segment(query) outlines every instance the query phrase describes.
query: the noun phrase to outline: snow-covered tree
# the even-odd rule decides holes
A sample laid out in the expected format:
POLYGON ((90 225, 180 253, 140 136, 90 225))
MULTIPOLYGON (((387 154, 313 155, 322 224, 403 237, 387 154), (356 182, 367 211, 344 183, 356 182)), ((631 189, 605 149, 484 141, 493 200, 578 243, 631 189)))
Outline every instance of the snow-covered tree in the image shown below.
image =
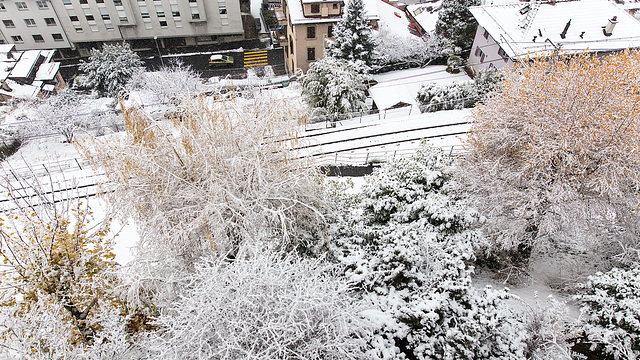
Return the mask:
POLYGON ((347 61, 330 57, 326 57, 311 64, 309 69, 305 75, 299 79, 302 86, 302 93, 305 97, 306 102, 318 113, 323 114, 334 114, 354 112, 365 108, 366 95, 370 78, 367 74, 362 72, 356 65, 347 61))
POLYGON ((619 54, 602 57, 586 54, 546 61, 523 62, 512 75, 507 77, 473 114, 474 121, 467 144, 469 152, 461 173, 466 177, 469 193, 475 204, 488 219, 484 229, 492 244, 490 251, 496 253, 507 249, 522 260, 530 255, 545 259, 544 268, 558 276, 573 276, 569 273, 559 274, 574 267, 579 271, 593 271, 584 265, 607 267, 637 263, 639 250, 637 205, 639 201, 640 168, 640 83, 637 70, 640 65, 640 52, 628 51, 619 54), (550 261, 555 256, 559 267, 552 267, 550 261))
POLYGON ((123 43, 114 45, 104 44, 102 50, 92 49, 88 61, 81 64, 79 70, 85 73, 84 85, 97 90, 99 93, 114 97, 125 86, 135 72, 139 70, 143 63, 135 52, 132 51, 128 43, 123 43))
POLYGON ((184 293, 161 314, 156 323, 158 330, 150 341, 149 346, 153 358, 172 360, 193 359, 291 359, 305 360, 344 359, 364 359, 364 342, 359 335, 366 330, 366 323, 358 315, 363 303, 351 296, 351 286, 339 274, 335 266, 318 259, 305 259, 295 256, 259 251, 250 255, 244 254, 232 261, 218 257, 207 257, 197 264, 195 272, 189 279, 190 284, 184 293))
POLYGON ((232 257, 244 243, 256 244, 302 253, 314 253, 321 244, 325 227, 323 204, 316 169, 305 161, 295 159, 290 149, 295 138, 296 112, 285 103, 269 98, 257 99, 252 108, 244 108, 238 99, 222 100, 221 94, 217 100, 200 97, 186 99, 180 106, 180 119, 158 122, 152 120, 139 108, 129 108, 124 111, 126 135, 118 139, 93 139, 81 144, 82 150, 95 166, 104 169, 109 180, 109 200, 119 208, 124 209, 135 219, 141 237, 138 244, 137 261, 131 266, 140 268, 131 276, 134 287, 130 294, 136 303, 163 306, 179 293, 182 285, 170 279, 184 272, 193 271, 193 264, 203 256, 232 257))
POLYGON ((471 6, 480 5, 480 0, 444 0, 441 8, 438 13, 438 19, 435 30, 436 34, 440 35, 449 40, 454 45, 461 48, 464 53, 468 52, 472 45, 478 24, 468 8, 471 6))
POLYGON ((326 50, 327 55, 352 62, 371 65, 374 51, 376 44, 367 18, 363 0, 349 0, 346 5, 346 12, 333 29, 333 40, 329 42, 329 46, 326 50))
POLYGON ((153 94, 158 97, 160 101, 167 102, 178 105, 184 96, 193 96, 198 94, 198 91, 202 89, 203 84, 199 74, 194 71, 191 66, 185 64, 178 59, 169 65, 162 67, 159 71, 153 72, 145 72, 141 71, 134 74, 129 83, 128 86, 134 89, 140 89, 153 94))
POLYGON ((587 283, 579 286, 579 292, 576 298, 580 304, 582 314, 576 329, 577 336, 574 340, 573 350, 594 359, 619 360, 634 360, 640 358, 640 268, 629 270, 614 269, 606 273, 598 273, 594 276, 590 276, 587 283))
MULTIPOLYGON (((41 182, 24 180, 18 181, 4 177, 4 190, 9 194, 12 210, 5 211, 0 218, 0 257, 4 265, 0 280, 3 290, 0 302, 0 337, 4 346, 15 356, 34 358, 68 358, 85 353, 88 348, 94 345, 97 337, 104 338, 100 333, 103 328, 100 318, 103 312, 121 312, 115 290, 119 282, 113 271, 117 268, 113 252, 113 239, 109 232, 109 220, 91 225, 91 213, 88 207, 77 201, 56 198, 54 189, 60 186, 52 183, 48 193, 41 182)), ((127 321, 122 317, 122 325, 127 321)))
POLYGON ((442 57, 442 52, 445 45, 443 39, 439 36, 435 35, 431 35, 425 38, 414 36, 409 37, 399 35, 383 24, 375 34, 376 44, 371 72, 384 72, 394 70, 426 66, 437 59, 442 57))
POLYGON ((69 88, 65 88, 58 93, 45 99, 42 104, 37 107, 37 113, 38 119, 32 123, 29 132, 36 134, 49 134, 52 130, 56 133, 63 135, 67 143, 72 143, 76 132, 81 129, 86 129, 95 123, 95 118, 87 110, 83 105, 82 100, 78 93, 69 88))
POLYGON ((452 177, 453 159, 441 151, 427 147, 411 158, 386 164, 367 178, 359 197, 337 205, 344 213, 344 220, 338 219, 334 232, 334 251, 339 261, 345 265, 347 278, 354 282, 362 295, 372 301, 375 306, 362 314, 376 324, 376 330, 367 338, 370 348, 368 355, 373 359, 517 359, 522 357, 524 347, 517 335, 517 324, 511 324, 502 300, 509 296, 506 292, 487 289, 478 292, 471 284, 471 268, 466 264, 473 256, 472 244, 480 242, 479 233, 471 228, 478 220, 477 213, 463 205, 456 191, 457 186, 452 177))

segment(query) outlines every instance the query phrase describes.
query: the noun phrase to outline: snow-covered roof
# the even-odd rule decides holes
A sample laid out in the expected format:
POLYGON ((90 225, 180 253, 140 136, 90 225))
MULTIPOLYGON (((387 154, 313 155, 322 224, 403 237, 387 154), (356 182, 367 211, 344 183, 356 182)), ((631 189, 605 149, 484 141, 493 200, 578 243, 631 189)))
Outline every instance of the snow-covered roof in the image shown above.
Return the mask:
POLYGON ((60 67, 60 63, 56 62, 51 62, 49 63, 45 63, 41 64, 35 76, 35 80, 40 80, 45 81, 54 79, 60 67))
POLYGON ((41 54, 41 50, 30 50, 23 52, 9 76, 12 78, 28 78, 34 69, 41 54))
POLYGON ((624 10, 609 0, 582 0, 539 4, 537 12, 535 2, 501 4, 470 7, 470 11, 479 23, 511 58, 543 55, 558 48, 568 52, 580 51, 588 49, 593 52, 603 52, 640 47, 640 23, 624 10), (614 16, 617 17, 617 23, 610 36, 605 36, 603 29, 614 16), (561 35, 570 20, 564 40, 561 35))
POLYGON ((422 28, 425 32, 430 32, 435 30, 435 26, 438 19, 438 11, 442 4, 442 0, 437 0, 439 1, 434 2, 411 5, 407 6, 408 11, 410 11, 412 15, 422 28))
POLYGON ((378 11, 380 18, 380 28, 385 28, 394 34, 406 37, 416 37, 410 33, 408 28, 409 24, 409 21, 403 11, 383 1, 378 1, 378 11))
POLYGON ((39 93, 42 87, 42 82, 38 81, 33 83, 32 85, 22 84, 10 79, 6 79, 5 84, 13 91, 7 91, 0 87, 0 94, 1 94, 16 98, 31 98, 36 97, 39 93))
POLYGON ((430 83, 442 83, 461 82, 471 80, 465 73, 451 74, 446 72, 446 66, 439 65, 417 69, 413 69, 390 72, 371 76, 379 83, 368 89, 371 95, 378 108, 382 110, 391 108, 400 103, 412 105, 417 105, 416 98, 418 92, 423 84, 430 83))
POLYGON ((7 79, 11 71, 15 65, 17 61, 0 61, 0 81, 7 79))
MULTIPOLYGON (((289 8, 289 12, 291 23, 292 25, 305 24, 336 22, 340 19, 340 16, 332 17, 304 17, 302 0, 291 0, 287 2, 289 8)), ((367 19, 372 20, 379 20, 380 18, 378 11, 377 3, 382 0, 363 0, 367 19)))
POLYGON ((14 50, 15 46, 14 44, 0 44, 0 54, 5 56, 9 53, 14 50))

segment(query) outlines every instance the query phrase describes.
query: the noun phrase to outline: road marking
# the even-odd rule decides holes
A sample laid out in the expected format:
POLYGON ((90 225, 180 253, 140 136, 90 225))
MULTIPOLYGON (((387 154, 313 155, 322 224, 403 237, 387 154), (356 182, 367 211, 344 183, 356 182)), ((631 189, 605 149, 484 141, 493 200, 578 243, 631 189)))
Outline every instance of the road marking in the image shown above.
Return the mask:
POLYGON ((268 65, 268 58, 266 49, 261 51, 252 51, 244 53, 244 67, 259 66, 268 65))

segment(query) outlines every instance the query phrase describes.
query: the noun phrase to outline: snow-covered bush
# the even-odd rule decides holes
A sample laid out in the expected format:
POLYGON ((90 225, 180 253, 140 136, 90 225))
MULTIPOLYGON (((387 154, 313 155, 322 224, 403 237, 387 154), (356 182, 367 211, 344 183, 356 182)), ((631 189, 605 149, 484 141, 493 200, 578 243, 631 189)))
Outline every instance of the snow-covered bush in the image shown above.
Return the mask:
POLYGON ((475 88, 471 82, 462 82, 464 83, 452 82, 454 83, 443 84, 433 83, 423 84, 416 97, 422 112, 433 112, 443 110, 461 109, 474 106, 477 98, 477 93, 475 88))
POLYGON ((62 187, 54 183, 49 186, 42 183, 16 178, 13 172, 10 179, 7 175, 1 179, 2 191, 9 196, 11 210, 4 211, 0 218, 0 259, 4 268, 0 276, 0 284, 3 289, 0 299, 0 337, 4 345, 30 358, 71 358, 71 354, 82 354, 90 347, 96 345, 96 338, 105 339, 103 317, 106 313, 123 314, 116 288, 120 283, 115 273, 119 265, 114 261, 113 236, 109 234, 109 219, 94 222, 89 207, 78 200, 66 200, 57 197, 78 197, 77 192, 71 191, 63 195, 50 191, 62 187))
POLYGON ((463 205, 456 192, 456 184, 452 177, 453 159, 441 151, 427 147, 412 157, 384 165, 368 178, 360 196, 350 200, 354 207, 339 205, 345 212, 343 222, 339 221, 334 230, 334 254, 346 267, 346 276, 357 285, 362 295, 374 303, 375 307, 364 312, 365 316, 376 324, 376 330, 367 338, 370 349, 368 355, 374 359, 498 359, 517 358, 522 355, 523 345, 516 335, 517 324, 510 324, 508 311, 503 309, 501 301, 509 296, 506 292, 487 289, 482 293, 471 286, 471 268, 466 264, 473 256, 472 246, 482 240, 472 226, 478 221, 477 213, 463 205))
POLYGON ((319 114, 326 115, 352 112, 365 108, 365 104, 367 88, 367 84, 370 78, 363 70, 350 62, 330 57, 326 57, 311 64, 306 74, 299 79, 302 86, 302 92, 308 104, 319 114))
POLYGON ((590 277, 587 283, 579 286, 579 293, 576 297, 581 306, 582 315, 577 327, 578 337, 573 339, 574 345, 572 350, 586 355, 590 358, 618 360, 634 360, 640 358, 640 268, 625 270, 615 268, 606 273, 599 273, 590 277))
POLYGON ((81 96, 75 91, 69 88, 61 89, 57 94, 43 99, 42 103, 36 108, 37 118, 31 124, 28 131, 31 135, 48 135, 53 131, 63 136, 68 143, 72 143, 76 132, 88 129, 93 126, 98 124, 97 117, 89 112, 84 105, 81 96))
POLYGON ((200 97, 186 99, 179 107, 181 116, 170 121, 154 121, 139 108, 125 108, 124 115, 126 134, 117 138, 91 138, 79 145, 94 166, 103 168, 109 181, 105 186, 109 188, 108 197, 113 205, 135 219, 140 236, 130 282, 129 299, 138 307, 164 306, 182 292, 182 273, 193 271, 195 263, 203 256, 232 257, 244 243, 258 243, 289 251, 308 254, 317 252, 326 227, 322 209, 324 205, 316 168, 304 160, 296 160, 291 150, 295 140, 296 110, 266 95, 252 100, 252 107, 243 108, 241 101, 217 100, 200 97))
POLYGON ((557 300, 551 295, 547 297, 544 303, 540 303, 537 292, 534 294, 535 304, 531 305, 520 299, 519 308, 524 307, 524 311, 519 312, 519 318, 522 323, 522 329, 520 333, 525 344, 525 349, 524 353, 527 359, 536 360, 545 360, 549 359, 560 360, 571 360, 571 353, 568 341, 570 330, 570 325, 568 309, 565 303, 557 300))
POLYGON ((129 43, 123 43, 114 45, 104 44, 102 50, 92 49, 88 61, 81 64, 79 70, 85 73, 86 77, 83 78, 83 85, 96 90, 100 93, 110 96, 115 96, 125 85, 131 78, 134 73, 138 71, 143 64, 139 57, 130 47, 129 43))
POLYGON ((301 360, 346 359, 364 359, 364 343, 359 333, 365 331, 367 323, 359 319, 358 313, 362 307, 361 302, 350 295, 351 289, 348 283, 338 275, 337 269, 321 260, 302 259, 296 256, 259 252, 248 255, 244 254, 233 260, 216 257, 203 258, 196 266, 195 274, 189 275, 190 284, 183 294, 159 316, 156 324, 158 328, 157 337, 149 339, 149 345, 153 358, 170 360, 197 359, 256 359, 297 359, 301 360))
POLYGON ((134 89, 140 89, 154 95, 162 102, 167 102, 178 105, 183 97, 194 96, 202 89, 203 84, 199 74, 194 71, 191 66, 185 65, 179 60, 175 60, 167 66, 163 66, 159 71, 153 72, 148 72, 140 71, 135 73, 127 85, 134 89))
POLYGON ((432 35, 422 38, 415 36, 408 37, 399 35, 382 24, 379 31, 375 32, 376 36, 376 47, 371 67, 371 73, 378 73, 409 68, 422 67, 436 62, 443 61, 442 52, 445 44, 442 38, 436 35, 432 35))

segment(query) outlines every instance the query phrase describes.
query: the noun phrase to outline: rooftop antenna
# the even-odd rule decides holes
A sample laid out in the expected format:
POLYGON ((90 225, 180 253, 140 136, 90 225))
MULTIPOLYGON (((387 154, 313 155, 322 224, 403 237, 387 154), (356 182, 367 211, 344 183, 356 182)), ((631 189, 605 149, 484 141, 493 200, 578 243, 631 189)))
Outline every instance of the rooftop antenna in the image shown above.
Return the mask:
POLYGON ((525 15, 521 22, 520 27, 525 34, 531 24, 541 4, 541 0, 534 0, 530 2, 530 3, 520 10, 521 14, 525 15))
POLYGON ((561 39, 565 39, 566 37, 567 32, 571 24, 571 18, 566 24, 563 31, 562 31, 560 35, 561 39))

